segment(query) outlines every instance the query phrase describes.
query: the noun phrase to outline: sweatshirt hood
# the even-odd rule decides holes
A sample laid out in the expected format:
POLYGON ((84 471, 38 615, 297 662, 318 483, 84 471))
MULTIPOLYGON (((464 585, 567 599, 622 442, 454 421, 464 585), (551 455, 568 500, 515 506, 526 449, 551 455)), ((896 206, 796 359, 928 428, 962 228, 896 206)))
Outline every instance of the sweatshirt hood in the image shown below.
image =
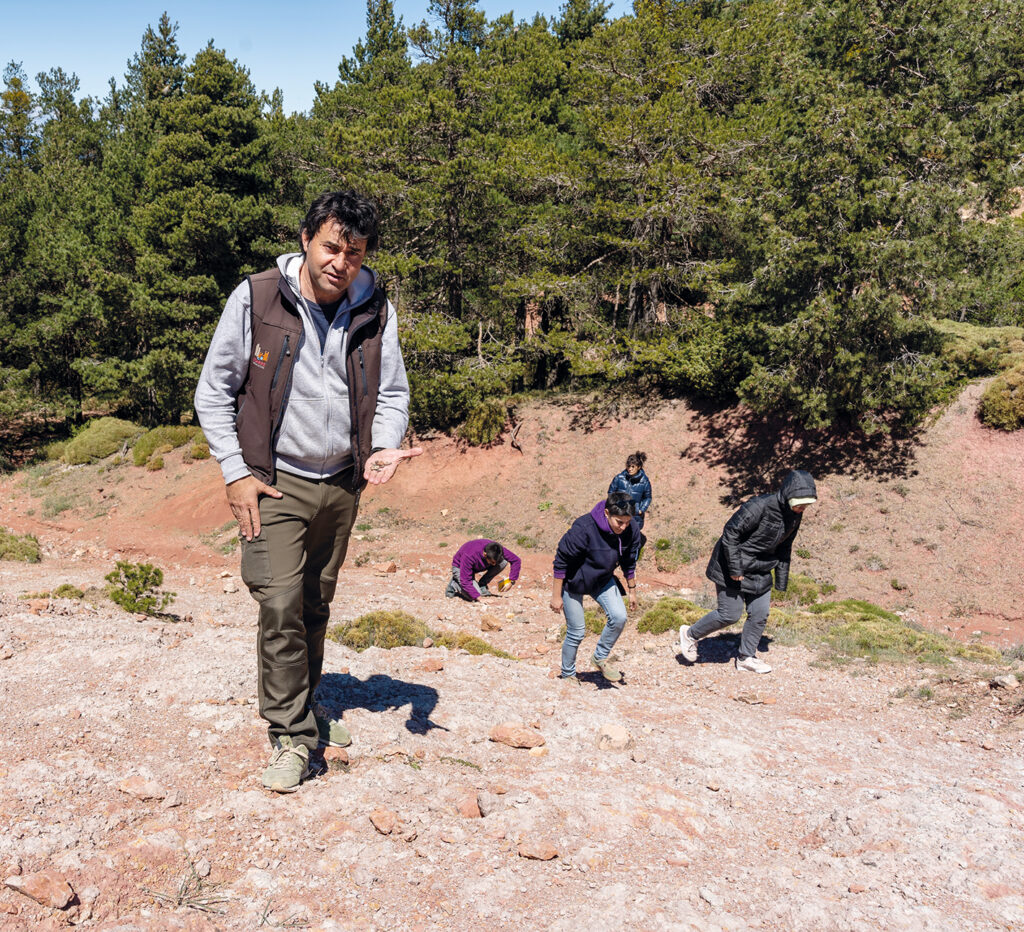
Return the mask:
POLYGON ((613 533, 609 523, 605 514, 605 510, 606 500, 602 500, 593 508, 590 514, 594 519, 599 529, 607 533, 613 533))
POLYGON ((815 482, 810 473, 802 470, 791 470, 784 479, 779 494, 780 499, 784 505, 792 498, 817 498, 815 482))
MULTIPOLYGON (((377 286, 377 276, 374 271, 364 266, 359 272, 347 290, 345 306, 350 309, 358 306, 371 298, 377 286)), ((304 261, 304 255, 300 253, 287 253, 279 256, 277 260, 277 266, 297 300, 301 297, 299 274, 304 261)))

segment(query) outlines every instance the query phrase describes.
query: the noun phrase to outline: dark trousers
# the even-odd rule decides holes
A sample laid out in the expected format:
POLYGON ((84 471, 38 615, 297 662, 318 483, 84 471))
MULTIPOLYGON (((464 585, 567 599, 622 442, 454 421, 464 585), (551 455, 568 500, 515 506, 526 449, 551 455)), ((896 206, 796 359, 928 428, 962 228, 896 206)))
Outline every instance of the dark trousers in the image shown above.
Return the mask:
POLYGON ((267 722, 271 743, 284 734, 314 750, 319 740, 311 703, 322 672, 325 635, 339 570, 346 555, 350 532, 356 518, 359 496, 345 487, 351 483, 351 469, 324 480, 309 480, 278 471, 275 486, 284 495, 281 499, 265 496, 260 499, 261 534, 250 542, 242 540, 241 576, 259 605, 257 646, 259 713, 267 722))

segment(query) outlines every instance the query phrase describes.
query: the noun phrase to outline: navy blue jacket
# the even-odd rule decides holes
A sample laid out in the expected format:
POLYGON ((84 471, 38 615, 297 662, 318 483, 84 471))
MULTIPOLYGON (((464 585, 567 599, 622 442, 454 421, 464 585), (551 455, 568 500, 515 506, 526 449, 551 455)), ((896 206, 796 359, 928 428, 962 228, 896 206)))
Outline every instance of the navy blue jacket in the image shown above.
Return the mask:
POLYGON ((642 467, 635 476, 630 476, 628 470, 624 470, 614 477, 608 489, 609 496, 614 492, 625 492, 630 495, 634 503, 636 516, 645 514, 652 502, 652 491, 651 484, 642 467))
POLYGON ((612 531, 605 516, 605 501, 600 501, 590 513, 577 518, 559 542, 553 564, 553 577, 564 580, 563 590, 576 594, 591 594, 601 590, 612 577, 616 567, 621 567, 627 580, 634 577, 638 553, 646 539, 640 530, 636 520, 631 518, 629 526, 618 536, 612 531))

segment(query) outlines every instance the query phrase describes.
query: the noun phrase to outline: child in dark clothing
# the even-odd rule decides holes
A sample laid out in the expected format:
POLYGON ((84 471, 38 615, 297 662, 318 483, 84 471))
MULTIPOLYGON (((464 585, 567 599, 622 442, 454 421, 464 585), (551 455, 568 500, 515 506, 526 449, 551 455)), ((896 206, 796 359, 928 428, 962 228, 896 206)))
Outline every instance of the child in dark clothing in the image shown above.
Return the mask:
POLYGON ((485 539, 476 539, 464 543, 453 557, 451 575, 445 594, 449 598, 459 597, 469 601, 476 601, 482 596, 497 596, 488 590, 488 585, 506 566, 510 566, 508 580, 511 585, 518 580, 522 563, 518 556, 498 543, 485 539), (476 574, 482 574, 477 581, 476 574))
POLYGON ((607 620, 591 661, 607 680, 615 682, 622 678, 622 673, 610 662, 609 654, 625 625, 627 615, 620 584, 614 575, 615 568, 621 568, 626 579, 630 610, 637 607, 635 573, 636 563, 644 538, 633 516, 633 504, 628 494, 619 492, 598 503, 591 512, 578 518, 560 540, 553 563, 553 584, 550 607, 553 612, 565 612, 566 633, 562 649, 561 678, 577 683, 576 654, 585 634, 583 595, 589 595, 596 600, 605 613, 607 620))

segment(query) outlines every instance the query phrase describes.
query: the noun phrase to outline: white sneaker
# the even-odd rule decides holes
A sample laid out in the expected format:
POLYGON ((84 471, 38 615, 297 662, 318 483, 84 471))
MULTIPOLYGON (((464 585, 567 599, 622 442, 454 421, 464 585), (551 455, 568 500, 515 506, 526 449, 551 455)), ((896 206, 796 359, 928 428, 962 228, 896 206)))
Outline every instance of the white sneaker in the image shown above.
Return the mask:
POLYGON ((689 626, 684 625, 679 628, 679 640, 680 648, 683 658, 690 664, 696 663, 698 655, 697 640, 692 638, 689 633, 689 626))
POLYGON ((767 674, 772 672, 772 667, 767 663, 754 656, 748 657, 738 657, 736 663, 737 670, 761 674, 767 674))

